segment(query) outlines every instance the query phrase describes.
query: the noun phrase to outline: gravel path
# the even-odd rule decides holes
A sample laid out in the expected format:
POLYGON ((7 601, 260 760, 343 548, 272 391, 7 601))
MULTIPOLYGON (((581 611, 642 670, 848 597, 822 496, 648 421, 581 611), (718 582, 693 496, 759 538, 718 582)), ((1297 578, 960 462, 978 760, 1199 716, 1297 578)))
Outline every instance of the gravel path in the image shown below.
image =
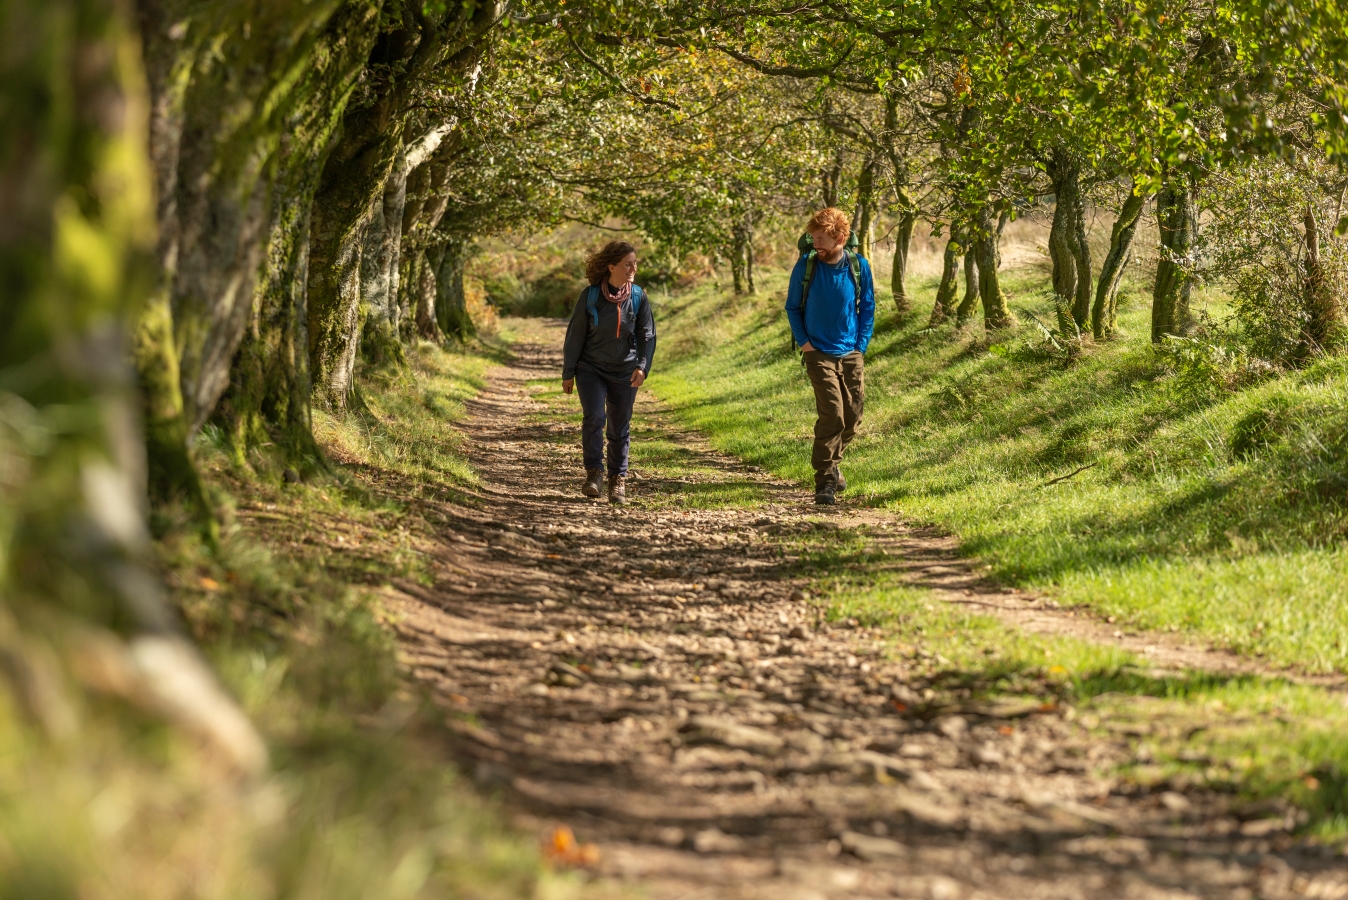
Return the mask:
MULTIPOLYGON (((457 755, 485 788, 502 791, 511 810, 542 833, 562 823, 599 848, 595 877, 634 880, 652 898, 1150 898, 1348 897, 1344 860, 1293 842, 1293 816, 1276 806, 1244 806, 1217 792, 1140 787, 1108 774, 1135 753, 1138 733, 1173 726, 1159 721, 1088 730, 1072 708, 1026 702, 972 703, 928 680, 922 654, 893 659, 877 632, 822 623, 781 538, 813 529, 855 529, 911 580, 941 591, 941 597, 1033 623, 1074 621, 1040 601, 988 583, 944 541, 862 509, 818 515, 806 493, 716 454, 669 422, 645 391, 636 418, 695 462, 668 478, 653 470, 629 485, 634 502, 622 510, 581 498, 577 427, 536 397, 536 380, 556 378, 560 331, 551 323, 535 323, 483 395, 470 405, 470 456, 484 483, 479 506, 449 508, 433 588, 403 583, 391 598, 405 663, 449 713, 457 755), (767 498, 750 509, 680 509, 677 497, 728 482, 767 498)), ((1143 636, 1114 636, 1104 623, 1084 621, 1104 641, 1136 640, 1162 667, 1244 665, 1240 659, 1143 636)))

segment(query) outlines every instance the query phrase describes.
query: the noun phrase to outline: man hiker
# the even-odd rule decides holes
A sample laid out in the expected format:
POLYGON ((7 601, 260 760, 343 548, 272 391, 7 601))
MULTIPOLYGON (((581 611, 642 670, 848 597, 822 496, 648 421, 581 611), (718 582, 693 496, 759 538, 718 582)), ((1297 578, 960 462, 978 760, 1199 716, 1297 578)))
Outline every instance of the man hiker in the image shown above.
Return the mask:
POLYGON ((862 419, 864 396, 864 355, 873 333, 875 308, 872 274, 868 262, 846 246, 850 232, 848 216, 837 208, 826 208, 814 214, 800 243, 803 252, 791 275, 785 308, 795 344, 803 351, 803 362, 813 387, 817 411, 812 459, 815 476, 815 502, 821 505, 834 505, 836 493, 845 489, 846 483, 839 468, 845 448, 851 442, 862 419))

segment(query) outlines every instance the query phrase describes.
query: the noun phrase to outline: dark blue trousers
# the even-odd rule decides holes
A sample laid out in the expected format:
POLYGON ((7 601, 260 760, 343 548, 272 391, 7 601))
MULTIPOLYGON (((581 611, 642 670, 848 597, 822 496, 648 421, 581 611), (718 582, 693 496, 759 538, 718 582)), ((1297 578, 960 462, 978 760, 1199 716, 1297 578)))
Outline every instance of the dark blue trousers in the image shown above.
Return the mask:
POLYGON ((578 369, 575 376, 576 387, 583 411, 582 440, 584 464, 586 469, 603 468, 605 435, 608 443, 608 474, 625 476, 628 471, 631 418, 638 389, 631 387, 629 379, 611 379, 585 369, 578 369))

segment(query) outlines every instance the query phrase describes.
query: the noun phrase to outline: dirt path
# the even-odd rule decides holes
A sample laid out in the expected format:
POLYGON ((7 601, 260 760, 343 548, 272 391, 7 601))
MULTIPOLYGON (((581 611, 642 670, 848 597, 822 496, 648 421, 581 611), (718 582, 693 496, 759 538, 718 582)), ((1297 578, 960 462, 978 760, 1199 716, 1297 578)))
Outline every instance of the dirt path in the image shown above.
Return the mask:
MULTIPOLYGON (((888 659, 872 631, 821 626, 775 535, 808 528, 865 528, 889 552, 889 563, 958 601, 1052 621, 1063 619, 1039 603, 987 584, 939 538, 887 526, 874 511, 818 516, 804 493, 717 455, 664 420, 648 394, 639 403, 638 420, 697 462, 673 478, 650 473, 630 485, 634 504, 619 510, 580 497, 577 429, 532 396, 531 381, 556 378, 560 333, 540 323, 470 409, 471 459, 485 481, 479 508, 453 508, 433 589, 405 583, 393 598, 405 662, 451 714, 457 753, 485 787, 503 790, 512 809, 541 829, 563 822, 599 846, 598 876, 637 880, 653 898, 816 898, 849 897, 1012 898, 1348 897, 1343 861, 1294 844, 1286 831, 1292 821, 1268 808, 1240 808, 1228 796, 1202 791, 1147 790, 1098 774, 1134 753, 1128 734, 1093 739, 1071 709, 1020 704, 969 705, 922 680, 916 661, 888 659), (767 498, 753 509, 679 509, 676 497, 729 483, 767 498)), ((1195 650, 1143 640, 1160 666, 1193 665, 1195 650)))

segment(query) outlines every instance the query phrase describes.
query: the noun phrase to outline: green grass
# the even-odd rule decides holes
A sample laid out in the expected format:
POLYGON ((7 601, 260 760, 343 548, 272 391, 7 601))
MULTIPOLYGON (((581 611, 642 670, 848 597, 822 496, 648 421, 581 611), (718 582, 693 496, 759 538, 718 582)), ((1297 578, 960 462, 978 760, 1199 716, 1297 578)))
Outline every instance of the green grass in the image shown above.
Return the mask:
MULTIPOLYGON (((911 520, 935 524, 959 536, 965 552, 985 560, 1005 582, 1047 590, 1063 603, 1088 605, 1130 627, 1176 631, 1279 663, 1321 672, 1348 668, 1348 556, 1341 547, 1348 493, 1348 359, 1327 359, 1301 372, 1265 373, 1237 357, 1210 361, 1205 351, 1156 353, 1147 338, 1147 297, 1134 286, 1124 288, 1121 338, 1067 359, 1048 351, 1032 325, 985 337, 980 326, 963 333, 923 327, 935 285, 923 284, 916 316, 899 325, 884 294, 875 339, 868 353, 866 422, 844 465, 857 502, 895 509, 911 520), (1055 485, 1048 481, 1090 467, 1055 485)), ((813 402, 780 311, 786 274, 765 276, 759 298, 736 298, 708 284, 664 302, 660 307, 661 355, 650 385, 683 422, 708 433, 716 446, 802 484, 808 481, 813 402)), ((1027 309, 1052 322, 1051 301, 1041 272, 1009 272, 1004 282, 1014 309, 1027 309)))
POLYGON ((441 713, 401 679, 380 588, 394 577, 420 577, 436 521, 418 500, 438 496, 460 498, 476 478, 463 459, 456 425, 500 347, 448 353, 424 345, 413 352, 409 370, 364 372, 361 392, 369 413, 337 419, 319 415, 315 430, 334 463, 332 472, 294 486, 283 481, 278 462, 259 456, 241 470, 208 433, 199 451, 216 489, 232 508, 218 549, 207 549, 189 528, 173 529, 158 545, 160 565, 189 629, 267 740, 273 768, 258 784, 241 784, 197 742, 141 712, 93 694, 77 696, 80 730, 73 739, 52 739, 28 721, 6 691, 0 695, 0 895, 46 900, 204 897, 382 900, 463 896, 492 900, 577 897, 581 882, 549 871, 540 859, 537 836, 513 831, 500 810, 457 774, 445 755, 441 713))
POLYGON ((1348 836, 1348 746, 1340 738, 1348 727, 1348 701, 1343 694, 1274 677, 1216 675, 1202 672, 1156 670, 1151 663, 1119 648, 1072 638, 1027 634, 986 615, 946 601, 886 570, 884 555, 873 548, 870 529, 809 531, 783 539, 783 549, 797 559, 797 573, 811 578, 821 619, 861 629, 883 641, 890 655, 906 660, 913 674, 912 689, 933 689, 933 704, 1012 698, 1066 706, 1083 724, 1107 737, 1128 734, 1136 760, 1113 773, 1125 781, 1156 790, 1204 787, 1239 796, 1249 808, 1295 805, 1305 838, 1340 845, 1348 836))

